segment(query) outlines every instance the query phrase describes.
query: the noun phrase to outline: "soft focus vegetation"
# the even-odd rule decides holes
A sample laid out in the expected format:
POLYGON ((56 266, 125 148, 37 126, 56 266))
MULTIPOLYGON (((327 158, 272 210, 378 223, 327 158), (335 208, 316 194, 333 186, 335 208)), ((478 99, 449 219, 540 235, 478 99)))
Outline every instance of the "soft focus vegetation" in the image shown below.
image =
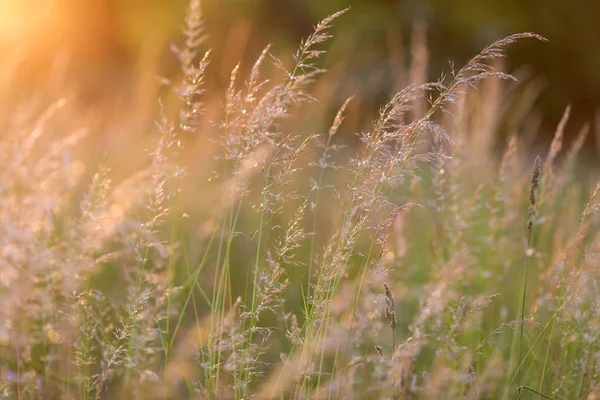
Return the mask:
MULTIPOLYGON (((243 67, 252 63, 266 43, 273 43, 272 51, 279 56, 292 53, 300 39, 310 34, 313 25, 325 16, 347 7, 353 10, 333 31, 336 37, 323 57, 332 73, 326 80, 335 78, 339 97, 355 96, 355 103, 361 110, 346 121, 346 127, 353 131, 365 131, 380 105, 392 96, 394 92, 414 82, 415 76, 407 76, 405 67, 411 61, 416 29, 426 37, 427 50, 414 60, 426 61, 426 68, 418 70, 424 81, 436 80, 443 71, 448 71, 448 59, 462 66, 485 45, 515 32, 536 32, 550 40, 544 47, 533 41, 517 43, 509 49, 505 67, 518 76, 522 85, 515 90, 535 85, 537 93, 528 112, 531 121, 536 120, 536 146, 546 150, 566 103, 572 103, 572 113, 566 128, 565 140, 569 144, 583 125, 595 119, 600 130, 600 58, 593 49, 600 45, 600 26, 596 22, 600 9, 600 2, 593 0, 564 1, 458 0, 451 1, 425 0, 203 0, 203 7, 208 35, 205 46, 213 50, 207 80, 208 86, 226 86, 231 69, 241 60, 243 67)), ((171 76, 178 69, 168 50, 168 43, 181 41, 180 22, 183 18, 186 0, 0 0, 0 54, 12 59, 22 58, 18 76, 25 86, 45 84, 50 69, 67 60, 69 65, 66 83, 72 83, 90 101, 114 92, 128 92, 127 86, 143 82, 138 80, 145 72, 151 77, 150 67, 159 66, 160 74, 171 76)), ((600 138, 591 132, 580 157, 592 157, 592 146, 600 147, 600 138)), ((333 105, 320 93, 321 103, 331 114, 344 99, 337 99, 333 105)))
MULTIPOLYGON (((65 79, 70 67, 59 56, 43 87, 23 93, 11 78, 2 79, 0 201, 0 392, 4 398, 128 399, 237 398, 594 399, 600 392, 600 294, 598 286, 600 259, 600 187, 596 170, 582 172, 577 159, 589 133, 586 125, 568 146, 563 139, 572 108, 567 106, 548 150, 532 146, 537 121, 528 115, 537 87, 520 88, 516 78, 502 70, 506 50, 516 42, 527 41, 543 46, 546 39, 534 33, 515 34, 493 42, 460 67, 449 66, 440 80, 425 84, 428 59, 425 26, 414 25, 410 57, 394 90, 366 126, 360 102, 340 94, 324 59, 331 44, 333 24, 342 25, 352 10, 344 10, 323 19, 289 56, 268 45, 252 63, 242 62, 229 71, 226 86, 210 82, 213 52, 207 49, 200 4, 191 0, 183 25, 184 38, 172 46, 180 71, 156 80, 161 66, 140 65, 139 82, 102 99, 87 98, 65 79), (338 104, 331 116, 320 100, 338 104), (348 121, 365 129, 348 132, 348 121)), ((21 70, 6 60, 4 76, 19 77, 21 70)))

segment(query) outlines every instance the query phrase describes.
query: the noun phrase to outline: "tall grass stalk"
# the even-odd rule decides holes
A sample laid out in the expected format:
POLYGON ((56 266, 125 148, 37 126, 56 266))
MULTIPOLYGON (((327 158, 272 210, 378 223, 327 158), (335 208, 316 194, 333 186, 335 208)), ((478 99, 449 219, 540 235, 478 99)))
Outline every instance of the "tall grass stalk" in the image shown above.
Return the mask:
POLYGON ((522 392, 520 389, 522 386, 522 370, 521 366, 523 362, 522 354, 523 350, 523 342, 525 311, 527 292, 527 287, 528 273, 530 260, 534 253, 533 244, 533 229, 535 221, 537 196, 540 183, 540 177, 542 170, 542 163, 541 158, 537 156, 534 163, 531 181, 531 186, 529 198, 530 205, 529 212, 529 219, 527 223, 528 238, 527 240, 526 259, 522 285, 520 319, 521 320, 519 336, 519 365, 518 370, 519 374, 518 385, 518 396, 520 399, 522 392))

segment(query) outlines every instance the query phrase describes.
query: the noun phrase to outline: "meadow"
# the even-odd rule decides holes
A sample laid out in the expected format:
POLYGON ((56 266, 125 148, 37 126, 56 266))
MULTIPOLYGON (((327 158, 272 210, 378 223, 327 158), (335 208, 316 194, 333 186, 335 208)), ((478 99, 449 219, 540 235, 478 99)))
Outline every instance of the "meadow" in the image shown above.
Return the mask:
POLYGON ((412 61, 406 74, 414 80, 394 93, 380 108, 367 131, 349 132, 343 124, 362 110, 353 96, 339 100, 337 113, 331 116, 319 104, 324 91, 334 91, 322 62, 332 41, 332 25, 344 25, 345 9, 322 20, 292 55, 280 55, 269 44, 252 64, 235 66, 223 91, 207 82, 212 53, 205 46, 201 4, 191 0, 183 26, 184 40, 171 46, 180 66, 179 75, 161 79, 154 93, 153 128, 134 145, 98 155, 87 129, 62 130, 99 116, 83 115, 69 104, 68 89, 55 82, 56 97, 25 98, 17 104, 3 100, 0 183, 0 396, 7 399, 540 399, 596 399, 600 358, 600 294, 598 285, 600 258, 600 188, 597 170, 580 165, 578 158, 590 130, 586 125, 573 141, 563 140, 571 109, 567 106, 548 149, 535 146, 528 110, 534 88, 516 92, 519 81, 501 68, 507 50, 517 41, 546 41, 535 33, 519 33, 494 41, 459 69, 451 65, 439 81, 423 83, 423 39, 416 28, 412 61))

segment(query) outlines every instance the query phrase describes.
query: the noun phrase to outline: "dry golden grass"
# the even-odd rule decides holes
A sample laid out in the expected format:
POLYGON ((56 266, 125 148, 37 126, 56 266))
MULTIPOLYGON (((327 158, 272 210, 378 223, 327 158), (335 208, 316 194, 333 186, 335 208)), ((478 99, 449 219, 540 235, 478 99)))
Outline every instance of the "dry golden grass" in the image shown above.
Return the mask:
POLYGON ((567 106, 546 157, 537 156, 527 143, 527 111, 508 112, 508 101, 527 104, 535 86, 517 100, 508 95, 516 78, 499 70, 507 47, 520 39, 544 39, 532 33, 516 34, 490 44, 461 68, 432 83, 424 83, 428 68, 427 25, 420 22, 414 26, 409 74, 413 82, 390 97, 369 128, 357 134, 360 144, 351 144, 345 123, 362 110, 358 100, 340 98, 338 114, 331 116, 318 106, 319 94, 336 90, 323 65, 333 22, 343 24, 344 10, 324 19, 288 62, 267 46, 251 67, 237 64, 223 92, 206 92, 212 53, 202 48, 204 34, 199 0, 191 0, 184 25, 184 44, 172 47, 181 65, 180 76, 170 77, 165 88, 146 91, 157 95, 156 108, 98 111, 60 100, 39 111, 47 100, 33 92, 32 99, 2 114, 0 195, 0 392, 4 398, 295 398, 424 398, 475 399, 510 398, 595 399, 600 359, 600 326, 598 281, 600 186, 578 172, 576 159, 588 132, 585 128, 569 147, 564 139, 570 110, 567 106), (151 114, 157 120, 150 137, 131 147, 120 138, 101 155, 84 127, 94 131, 103 120, 118 135, 132 126, 140 127, 151 114), (501 156, 494 153, 500 128, 507 127, 509 136, 501 156), (303 127, 317 124, 320 130, 308 135, 303 127))

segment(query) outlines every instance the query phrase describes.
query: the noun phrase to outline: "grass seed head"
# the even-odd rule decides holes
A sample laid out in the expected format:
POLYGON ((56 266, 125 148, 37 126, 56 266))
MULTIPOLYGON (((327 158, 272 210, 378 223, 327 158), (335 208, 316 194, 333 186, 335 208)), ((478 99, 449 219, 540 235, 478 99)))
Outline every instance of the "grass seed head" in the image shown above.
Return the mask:
POLYGON ((537 199, 537 193, 539 186, 542 166, 542 162, 541 157, 537 156, 534 162, 534 164, 531 181, 532 182, 531 187, 529 198, 530 203, 529 212, 529 219, 527 225, 528 231, 532 232, 531 231, 533 223, 533 219, 535 215, 535 207, 537 199))
POLYGON ((397 324, 395 309, 395 303, 393 295, 389 286, 384 282, 385 296, 385 300, 386 304, 385 307, 385 317, 393 331, 397 324))

